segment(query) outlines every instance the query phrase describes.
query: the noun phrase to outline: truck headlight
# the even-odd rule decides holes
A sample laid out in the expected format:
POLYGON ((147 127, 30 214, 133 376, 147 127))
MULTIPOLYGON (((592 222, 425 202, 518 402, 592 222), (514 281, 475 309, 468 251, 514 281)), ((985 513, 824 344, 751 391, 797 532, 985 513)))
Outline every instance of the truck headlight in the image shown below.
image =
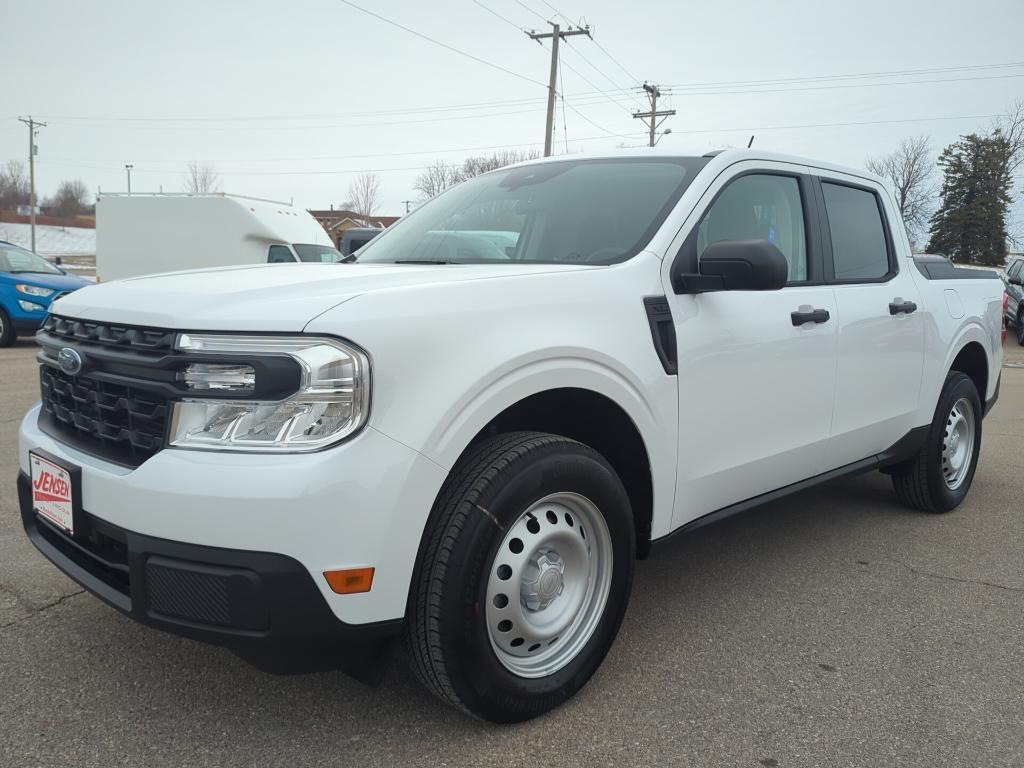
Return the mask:
POLYGON ((342 440, 360 429, 368 417, 370 389, 370 365, 366 354, 353 346, 332 338, 180 334, 176 347, 185 352, 225 354, 244 360, 244 356, 289 355, 301 368, 301 383, 297 393, 279 401, 244 400, 236 396, 255 387, 258 375, 253 367, 241 362, 234 364, 194 362, 186 367, 180 378, 198 396, 175 403, 171 427, 171 445, 179 447, 239 451, 296 452, 317 450, 342 440), (236 394, 230 399, 206 397, 220 392, 236 394))
POLYGON ((20 284, 15 285, 16 290, 27 295, 39 297, 46 297, 54 293, 55 290, 33 285, 20 284))

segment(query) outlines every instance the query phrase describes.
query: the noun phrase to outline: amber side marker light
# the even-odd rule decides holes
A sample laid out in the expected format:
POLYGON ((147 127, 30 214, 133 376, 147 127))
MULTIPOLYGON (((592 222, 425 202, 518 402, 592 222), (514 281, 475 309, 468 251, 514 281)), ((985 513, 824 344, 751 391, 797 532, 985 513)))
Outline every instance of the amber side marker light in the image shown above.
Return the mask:
POLYGON ((372 567, 328 571, 322 572, 332 590, 338 594, 349 594, 362 593, 370 591, 375 569, 372 567))

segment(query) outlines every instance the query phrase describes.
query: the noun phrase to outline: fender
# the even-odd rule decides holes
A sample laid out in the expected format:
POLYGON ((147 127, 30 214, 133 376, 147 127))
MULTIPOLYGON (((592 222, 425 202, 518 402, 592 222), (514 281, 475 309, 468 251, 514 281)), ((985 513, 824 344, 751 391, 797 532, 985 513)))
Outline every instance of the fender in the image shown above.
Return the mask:
MULTIPOLYGON (((636 427, 647 452, 651 467, 654 506, 652 524, 654 537, 662 534, 670 528, 674 494, 677 445, 672 431, 659 427, 659 414, 644 395, 651 387, 642 385, 631 371, 620 370, 613 359, 592 350, 561 348, 519 358, 485 376, 454 402, 428 437, 422 451, 432 460, 450 470, 466 448, 487 424, 506 409, 531 396, 552 390, 568 388, 586 390, 604 396, 621 407, 636 427)), ((666 385, 674 386, 674 380, 667 380, 666 385)))

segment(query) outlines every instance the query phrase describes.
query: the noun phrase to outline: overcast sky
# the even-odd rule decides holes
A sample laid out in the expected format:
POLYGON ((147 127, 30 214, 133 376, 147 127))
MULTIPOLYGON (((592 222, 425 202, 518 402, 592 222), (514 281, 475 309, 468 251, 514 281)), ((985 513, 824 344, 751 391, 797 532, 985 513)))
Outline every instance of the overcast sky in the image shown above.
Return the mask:
POLYGON ((642 96, 627 89, 646 79, 674 88, 667 104, 678 111, 660 145, 686 152, 746 143, 752 133, 758 146, 861 166, 866 157, 890 150, 907 135, 930 134, 936 152, 961 134, 982 128, 1024 93, 1024 3, 1019 0, 857 0, 717 0, 713 2, 538 0, 353 0, 363 7, 512 73, 489 67, 375 19, 338 0, 93 0, 0 0, 4 71, 0 92, 0 162, 27 156, 27 128, 15 118, 31 114, 49 123, 39 134, 37 176, 41 198, 66 178, 80 178, 93 190, 124 191, 126 162, 134 164, 132 191, 182 191, 184 167, 191 159, 216 166, 223 190, 322 208, 345 201, 354 173, 368 168, 380 173, 383 215, 400 213, 419 168, 439 158, 455 161, 499 147, 542 148, 549 53, 515 27, 544 28, 546 19, 586 21, 594 34, 563 45, 565 110, 558 104, 556 150, 573 152, 644 143, 643 124, 630 116, 642 96))

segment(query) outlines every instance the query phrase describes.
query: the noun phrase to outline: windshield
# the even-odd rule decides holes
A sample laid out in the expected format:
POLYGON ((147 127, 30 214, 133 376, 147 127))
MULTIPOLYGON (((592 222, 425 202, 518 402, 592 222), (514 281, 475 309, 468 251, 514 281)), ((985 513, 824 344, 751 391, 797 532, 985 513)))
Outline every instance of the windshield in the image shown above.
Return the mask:
POLYGON ((0 245, 0 272, 17 273, 64 274, 62 271, 41 257, 29 251, 16 246, 8 245, 0 245))
POLYGON ((310 244, 293 244, 293 247, 301 262, 326 263, 333 263, 339 261, 343 258, 339 251, 330 246, 310 244))
POLYGON ((358 263, 567 263, 604 265, 624 261, 642 250, 700 169, 708 162, 703 158, 640 157, 617 159, 571 160, 529 165, 485 174, 454 187, 420 207, 366 245, 359 253, 358 263))

